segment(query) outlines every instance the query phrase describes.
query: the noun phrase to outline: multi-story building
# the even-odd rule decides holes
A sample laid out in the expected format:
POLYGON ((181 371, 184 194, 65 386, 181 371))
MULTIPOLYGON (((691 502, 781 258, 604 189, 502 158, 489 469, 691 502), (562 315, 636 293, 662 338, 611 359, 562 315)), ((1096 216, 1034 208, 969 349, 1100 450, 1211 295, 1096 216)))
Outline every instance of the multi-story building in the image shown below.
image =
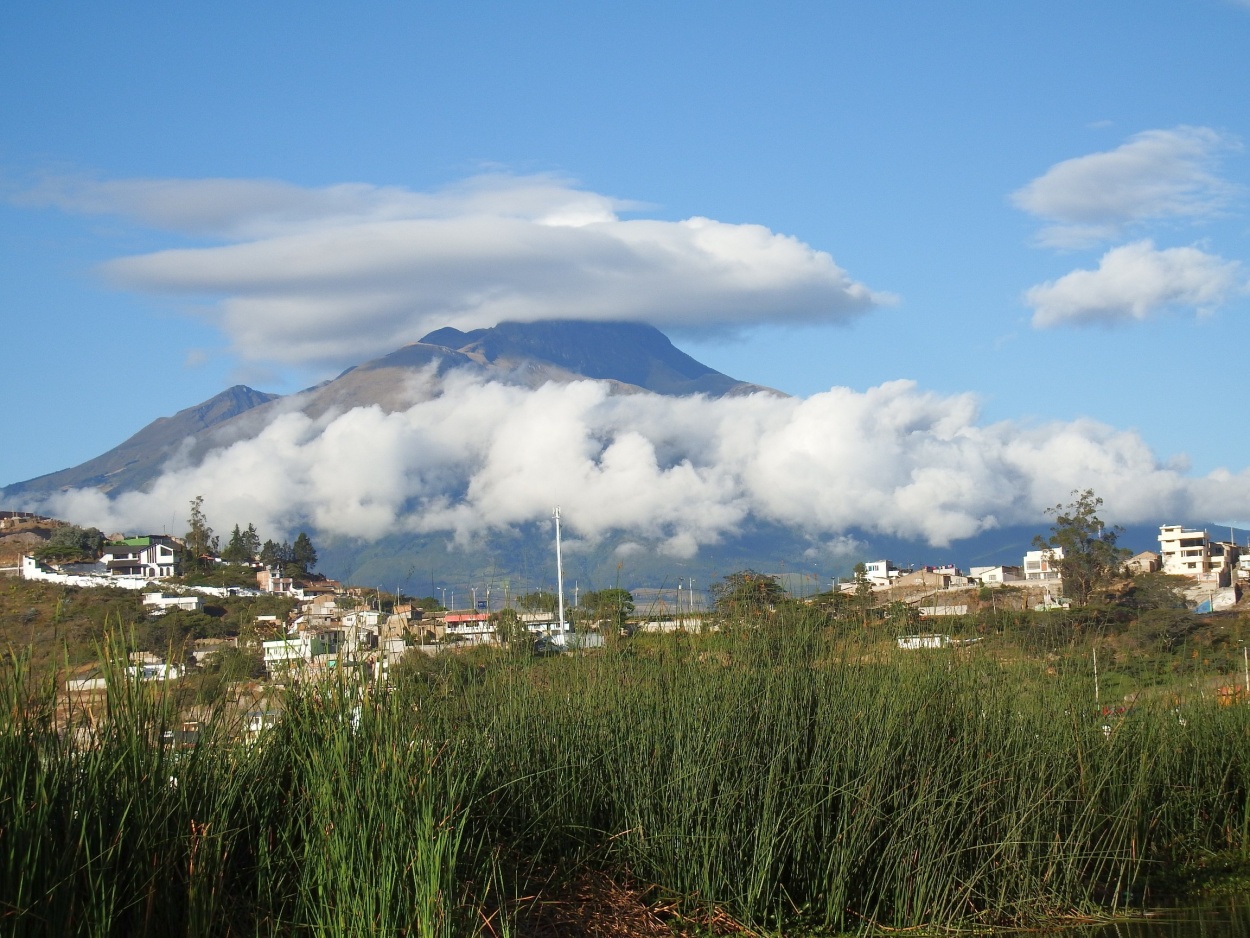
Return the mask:
POLYGON ((109 576, 127 576, 153 578, 174 576, 177 572, 177 561, 176 544, 173 538, 163 535, 152 535, 126 538, 120 541, 106 543, 102 549, 100 560, 109 576))
POLYGON ((1205 530, 1189 530, 1180 525, 1162 525, 1159 536, 1162 572, 1228 585, 1238 564, 1239 548, 1235 543, 1212 541, 1205 530))
POLYGON ((900 570, 889 559, 869 562, 865 563, 865 577, 873 587, 888 586, 904 572, 900 570))
POLYGON ((1028 551, 1024 556, 1023 563, 1024 577, 1026 581, 1057 581, 1061 579, 1061 574, 1057 563, 1064 558, 1063 548, 1058 547, 1028 551))

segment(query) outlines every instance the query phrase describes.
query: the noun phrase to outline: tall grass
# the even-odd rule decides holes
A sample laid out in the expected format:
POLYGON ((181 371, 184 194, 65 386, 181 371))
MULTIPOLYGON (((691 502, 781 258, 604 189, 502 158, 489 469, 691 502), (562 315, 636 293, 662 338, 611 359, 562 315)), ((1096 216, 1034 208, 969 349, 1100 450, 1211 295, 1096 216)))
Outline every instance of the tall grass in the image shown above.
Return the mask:
POLYGON ((280 724, 251 745, 231 738, 230 714, 218 712, 191 750, 160 743, 176 716, 171 699, 149 686, 115 680, 108 714, 92 738, 59 732, 53 717, 54 693, 15 667, 0 692, 0 902, 5 932, 17 935, 448 935, 474 932, 488 888, 526 889, 528 871, 596 870, 652 883, 687 907, 714 906, 754 925, 839 928, 1038 923, 1066 915, 1116 911, 1154 901, 1169 866, 1205 853, 1250 848, 1250 708, 1160 697, 1108 722, 1092 706, 1092 686, 1076 670, 999 662, 967 652, 890 652, 879 644, 847 644, 800 616, 721 637, 666 636, 591 655, 545 660, 447 655, 388 693, 344 682, 289 692, 280 724))
POLYGON ((93 936, 255 934, 436 936, 455 934, 456 862, 465 816, 459 798, 475 777, 457 765, 455 747, 422 741, 388 696, 376 697, 344 684, 290 693, 282 724, 251 745, 231 738, 231 716, 220 710, 204 723, 200 739, 189 749, 176 748, 165 736, 178 723, 170 694, 125 678, 123 669, 110 663, 108 713, 89 733, 56 732, 51 688, 34 687, 19 662, 0 689, 0 917, 7 935, 88 935, 93 936))
POLYGON ((492 836, 553 858, 594 857, 608 868, 625 868, 679 897, 718 904, 751 923, 778 924, 793 920, 845 930, 869 923, 900 928, 921 923, 1012 924, 1140 906, 1169 865, 1204 851, 1247 847, 1250 712, 1195 703, 1178 716, 1169 700, 1141 706, 1105 730, 1087 679, 954 654, 847 650, 829 660, 829 645, 808 623, 798 620, 740 635, 711 655, 705 641, 661 639, 650 654, 562 660, 541 675, 501 668, 458 696, 457 721, 491 738, 486 784, 496 793, 489 812, 475 812, 475 823, 495 825, 492 836))

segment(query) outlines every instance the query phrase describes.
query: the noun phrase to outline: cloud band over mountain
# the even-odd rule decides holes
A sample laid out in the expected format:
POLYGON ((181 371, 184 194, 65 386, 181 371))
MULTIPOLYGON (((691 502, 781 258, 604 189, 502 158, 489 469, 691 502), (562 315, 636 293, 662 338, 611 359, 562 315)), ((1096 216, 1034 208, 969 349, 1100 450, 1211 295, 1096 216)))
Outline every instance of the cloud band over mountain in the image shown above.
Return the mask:
POLYGON ((292 530, 309 523, 324 534, 371 540, 398 532, 442 533, 468 547, 482 534, 545 519, 557 503, 572 534, 589 541, 620 532, 679 557, 732 537, 753 521, 779 523, 825 544, 852 528, 944 544, 1001 525, 1039 521, 1042 511, 1078 488, 1093 487, 1107 500, 1109 518, 1122 523, 1167 517, 1250 517, 1250 474, 1221 472, 1197 479, 1159 461, 1137 434, 1087 420, 1031 426, 1012 422, 980 424, 974 397, 931 394, 901 380, 860 392, 838 387, 803 400, 763 394, 718 399, 611 393, 605 382, 581 381, 532 389, 479 379, 453 370, 438 397, 389 414, 374 405, 313 419, 297 411, 279 416, 257 436, 211 452, 196 466, 174 459, 149 491, 109 498, 95 489, 61 492, 43 503, 45 510, 108 530, 161 530, 175 509, 202 493, 218 526, 251 520, 266 530, 292 530))

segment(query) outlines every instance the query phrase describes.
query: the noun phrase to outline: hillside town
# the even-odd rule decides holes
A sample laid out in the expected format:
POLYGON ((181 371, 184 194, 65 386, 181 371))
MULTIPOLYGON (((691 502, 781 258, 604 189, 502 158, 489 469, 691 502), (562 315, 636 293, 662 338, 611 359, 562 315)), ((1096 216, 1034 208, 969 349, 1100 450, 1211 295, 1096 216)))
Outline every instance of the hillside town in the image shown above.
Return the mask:
MULTIPOLYGON (((509 629, 524 632, 539 651, 601 645, 608 622, 579 607, 576 596, 563 623, 554 603, 527 608, 506 590, 472 587, 460 591, 469 608, 456 608, 454 590, 447 605, 375 592, 248 556, 233 561, 206 554, 198 562, 231 572, 234 585, 207 585, 182 579, 188 539, 162 534, 103 537, 93 560, 76 554, 59 561, 46 550, 23 552, 2 572, 65 587, 137 590, 147 618, 175 611, 199 613, 207 600, 277 597, 290 601, 287 616, 258 615, 249 633, 270 681, 308 680, 359 668, 378 680, 407 654, 434 655, 450 649, 506 643, 509 629)), ((975 566, 966 571, 952 565, 903 567, 886 558, 858 564, 853 579, 832 581, 828 596, 855 594, 881 609, 900 603, 911 609, 910 620, 964 616, 986 602, 1036 610, 1069 608, 1061 571, 1062 547, 1038 547, 1026 552, 1018 565, 975 566)), ((1210 612, 1234 607, 1250 574, 1250 549, 1212 537, 1210 532, 1171 524, 1160 526, 1157 551, 1142 551, 1122 561, 1129 574, 1161 573, 1184 578, 1183 592, 1194 612, 1210 612)), ((630 620, 617 622, 632 631, 699 631, 709 624, 710 604, 696 600, 692 580, 686 590, 636 590, 654 598, 636 613, 629 593, 630 620)), ((194 639, 182 660, 169 662, 151 652, 134 652, 133 672, 148 680, 168 680, 209 661, 225 647, 239 648, 240 637, 194 639)), ((33 543, 29 531, 65 523, 20 511, 0 513, 0 535, 6 542, 33 543)), ((100 689, 99 678, 79 677, 75 690, 100 689)))

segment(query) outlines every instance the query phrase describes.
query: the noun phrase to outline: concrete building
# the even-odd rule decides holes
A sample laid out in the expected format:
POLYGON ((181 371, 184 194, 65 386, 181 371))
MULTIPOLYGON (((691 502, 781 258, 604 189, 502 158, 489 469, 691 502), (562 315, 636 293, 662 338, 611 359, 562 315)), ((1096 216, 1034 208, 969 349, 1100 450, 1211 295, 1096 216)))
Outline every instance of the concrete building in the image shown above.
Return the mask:
POLYGON ((971 580, 955 567, 948 565, 943 567, 922 567, 914 571, 901 572, 891 583, 891 588, 900 593, 907 593, 918 591, 961 588, 970 585, 971 580))
POLYGON ((293 577, 282 577, 276 568, 266 568, 256 573, 258 588, 263 592, 272 594, 287 595, 293 593, 294 587, 293 577))
POLYGON ((170 609, 178 609, 188 611, 200 611, 203 606, 202 598, 197 595, 166 595, 162 593, 146 593, 141 596, 146 613, 151 616, 163 615, 170 609))
POLYGON ((449 612, 444 619, 446 640, 477 644, 494 643, 497 639, 495 627, 489 620, 489 614, 485 612, 449 612))
POLYGON ((1151 551, 1144 551, 1135 555, 1125 562, 1125 572, 1132 574, 1142 574, 1158 572, 1161 567, 1161 559, 1159 555, 1151 551))
POLYGON ((1160 529, 1159 539, 1162 571, 1168 574, 1185 576, 1205 582, 1213 582, 1223 586, 1230 585, 1237 567, 1240 551, 1237 545, 1231 542, 1212 541, 1205 530, 1189 530, 1180 525, 1162 525, 1160 529))
POLYGON ((1023 570, 1020 566, 998 565, 1000 566, 980 566, 970 568, 969 577, 984 586, 1001 586, 1025 582, 1023 570))
POLYGON ((267 670, 271 675, 296 667, 300 667, 310 664, 318 657, 337 653, 339 645, 339 635, 330 632, 318 633, 306 632, 299 635, 273 641, 262 642, 264 662, 267 670))
POLYGON ((903 573, 889 559, 865 563, 865 577, 873 587, 888 587, 903 573))
POLYGON ((1064 555, 1062 548, 1047 548, 1025 552, 1023 563, 1025 581, 1059 581, 1061 577, 1057 562, 1062 560, 1064 555))

